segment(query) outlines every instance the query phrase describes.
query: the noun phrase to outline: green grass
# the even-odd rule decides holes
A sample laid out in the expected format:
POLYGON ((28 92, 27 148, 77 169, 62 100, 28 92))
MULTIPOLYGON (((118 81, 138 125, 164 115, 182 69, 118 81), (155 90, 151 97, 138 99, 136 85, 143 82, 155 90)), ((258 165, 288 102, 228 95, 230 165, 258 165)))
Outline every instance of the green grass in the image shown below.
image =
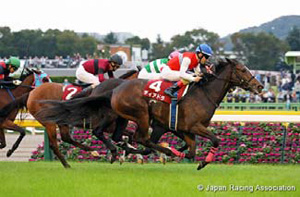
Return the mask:
POLYGON ((243 196, 251 195, 260 196, 300 196, 300 165, 209 165, 201 171, 196 170, 197 164, 182 164, 170 163, 165 165, 159 164, 146 164, 142 165, 138 164, 125 163, 121 166, 117 163, 112 165, 107 163, 71 163, 72 169, 64 169, 59 162, 0 162, 0 176, 1 180, 0 189, 0 196, 62 196, 66 197, 73 196, 147 196, 204 196, 202 195, 243 196), (248 191, 230 191, 230 184, 238 186, 253 186, 255 190, 256 185, 274 186, 281 185, 291 185, 296 187, 296 191, 267 192, 257 191, 251 193, 248 191), (208 185, 217 186, 227 186, 227 191, 220 191, 215 193, 211 191, 198 191, 197 185, 203 185, 205 189, 208 185))

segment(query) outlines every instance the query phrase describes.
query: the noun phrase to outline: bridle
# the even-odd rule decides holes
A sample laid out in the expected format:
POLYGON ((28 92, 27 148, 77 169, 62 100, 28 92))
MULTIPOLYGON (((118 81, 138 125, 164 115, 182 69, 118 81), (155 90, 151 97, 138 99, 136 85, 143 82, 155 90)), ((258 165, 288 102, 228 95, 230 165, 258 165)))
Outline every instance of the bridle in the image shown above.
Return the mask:
POLYGON ((250 85, 249 85, 252 80, 255 79, 255 76, 251 76, 251 78, 247 80, 242 79, 237 73, 236 65, 231 63, 230 65, 232 69, 231 70, 230 79, 222 78, 221 78, 214 73, 210 74, 216 78, 216 79, 225 81, 234 85, 234 86, 238 86, 242 87, 247 90, 250 89, 250 85), (233 80, 232 81, 232 77, 234 74, 237 79, 237 81, 233 80))
MULTIPOLYGON (((220 80, 227 82, 231 84, 235 84, 235 86, 239 86, 244 88, 244 89, 248 90, 250 89, 250 85, 249 85, 252 80, 256 78, 253 75, 249 80, 245 80, 243 79, 238 75, 237 74, 236 64, 230 63, 231 69, 230 79, 222 78, 221 78, 214 73, 210 74, 213 76, 217 79, 220 80), (237 81, 232 80, 232 79, 233 73, 237 79, 237 81)), ((202 87, 205 94, 204 94, 213 105, 217 108, 219 107, 219 104, 215 103, 211 98, 209 94, 209 93, 205 87, 206 86, 200 86, 202 87)))

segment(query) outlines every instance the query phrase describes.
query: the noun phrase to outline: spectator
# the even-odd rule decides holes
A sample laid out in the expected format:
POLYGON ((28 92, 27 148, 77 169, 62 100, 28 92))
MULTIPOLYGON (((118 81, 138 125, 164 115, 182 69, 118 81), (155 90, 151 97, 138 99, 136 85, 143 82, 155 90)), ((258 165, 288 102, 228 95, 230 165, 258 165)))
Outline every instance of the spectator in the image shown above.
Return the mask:
POLYGON ((262 97, 262 102, 267 103, 268 101, 268 93, 265 89, 262 91, 262 94, 261 99, 262 97))
POLYGON ((67 78, 65 78, 63 84, 65 86, 69 85, 70 84, 67 78))
POLYGON ((280 103, 284 102, 284 95, 282 91, 280 91, 277 96, 277 102, 280 103))
POLYGON ((256 79, 260 82, 262 82, 261 79, 261 75, 257 72, 259 71, 255 71, 255 73, 254 74, 256 79))
POLYGON ((298 77, 294 86, 294 92, 296 96, 296 102, 300 102, 300 80, 299 82, 298 77))
POLYGON ((275 100, 275 96, 276 98, 274 90, 271 88, 269 88, 267 94, 268 98, 268 102, 274 103, 276 99, 275 100))
POLYGON ((228 103, 232 103, 233 101, 233 93, 231 92, 227 94, 227 101, 228 103))

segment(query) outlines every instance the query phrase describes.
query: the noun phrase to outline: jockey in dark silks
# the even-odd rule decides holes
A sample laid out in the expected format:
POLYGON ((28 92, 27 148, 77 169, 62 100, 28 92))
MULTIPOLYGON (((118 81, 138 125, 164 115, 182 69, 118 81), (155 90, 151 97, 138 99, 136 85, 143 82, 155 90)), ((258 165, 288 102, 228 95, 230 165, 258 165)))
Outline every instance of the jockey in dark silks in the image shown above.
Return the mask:
POLYGON ((7 61, 0 61, 0 85, 12 85, 10 84, 16 85, 20 85, 22 82, 20 80, 16 80, 10 81, 8 79, 10 73, 14 73, 20 66, 20 60, 18 58, 14 57, 10 57, 7 61))
POLYGON ((76 78, 82 82, 92 84, 90 88, 93 88, 98 85, 105 80, 104 75, 106 73, 108 74, 109 78, 114 78, 114 76, 113 72, 117 70, 123 63, 122 59, 119 55, 115 54, 113 55, 112 55, 110 59, 91 59, 81 63, 76 71, 76 78))

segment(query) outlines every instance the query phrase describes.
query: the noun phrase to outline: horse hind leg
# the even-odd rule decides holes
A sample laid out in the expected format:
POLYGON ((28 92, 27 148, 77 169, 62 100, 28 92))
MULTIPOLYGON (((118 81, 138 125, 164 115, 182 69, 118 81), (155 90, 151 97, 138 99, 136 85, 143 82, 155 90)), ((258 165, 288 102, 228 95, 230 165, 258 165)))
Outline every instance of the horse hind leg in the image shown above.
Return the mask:
POLYGON ((104 135, 103 130, 101 127, 99 127, 95 128, 92 132, 99 140, 101 140, 110 151, 112 155, 112 157, 110 163, 114 163, 114 161, 116 161, 118 155, 117 152, 117 148, 113 145, 111 140, 106 138, 104 135))
POLYGON ((111 140, 106 138, 104 135, 104 129, 105 129, 111 126, 115 119, 113 117, 109 116, 104 116, 100 121, 98 127, 94 128, 92 132, 99 140, 101 140, 110 151, 112 155, 111 162, 112 163, 116 160, 118 155, 117 152, 117 148, 113 145, 111 140))
POLYGON ((62 141, 66 142, 82 149, 86 151, 93 151, 93 149, 88 146, 87 146, 75 141, 71 136, 70 134, 69 127, 66 125, 58 125, 61 135, 61 137, 62 141))
POLYGON ((4 129, 2 128, 0 128, 0 149, 2 149, 6 147, 6 142, 5 138, 4 129))
POLYGON ((11 149, 9 149, 6 155, 8 157, 10 157, 12 154, 18 147, 22 140, 26 134, 26 133, 25 129, 24 129, 13 123, 14 122, 10 120, 6 120, 3 124, 3 127, 7 129, 13 130, 19 132, 20 134, 16 141, 13 145, 11 149))
POLYGON ((54 124, 47 124, 45 125, 46 131, 48 135, 50 144, 50 148, 52 149, 54 153, 58 158, 62 164, 65 168, 70 168, 70 166, 67 162, 62 154, 60 153, 58 145, 57 140, 56 125, 54 124))

